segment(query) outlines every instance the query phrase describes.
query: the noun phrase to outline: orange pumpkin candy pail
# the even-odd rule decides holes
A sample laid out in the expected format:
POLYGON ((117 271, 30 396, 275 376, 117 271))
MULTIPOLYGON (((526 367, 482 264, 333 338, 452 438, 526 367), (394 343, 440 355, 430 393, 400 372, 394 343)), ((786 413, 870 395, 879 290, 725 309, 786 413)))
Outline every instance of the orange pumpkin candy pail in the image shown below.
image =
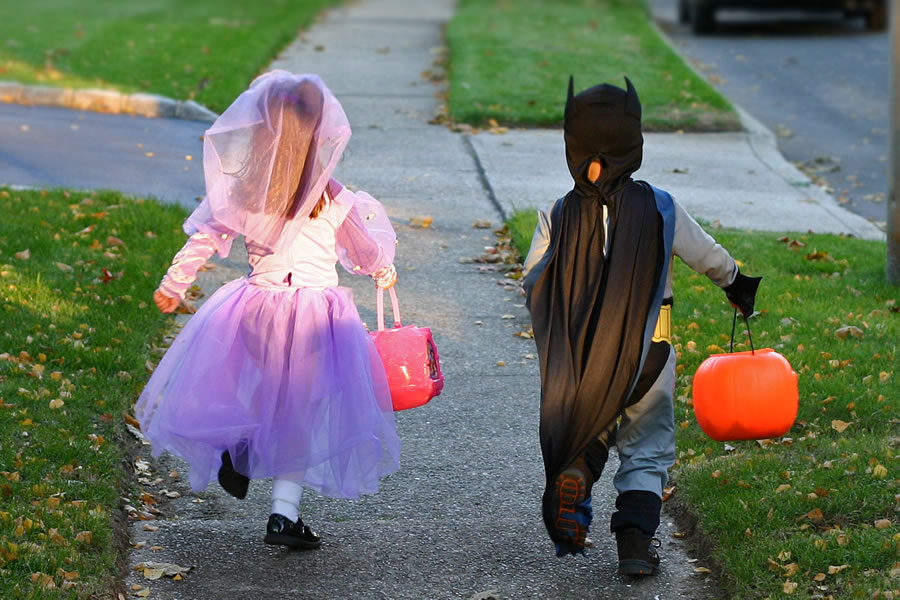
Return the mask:
POLYGON ((778 437, 785 434, 795 422, 798 409, 798 377, 785 357, 771 348, 752 351, 711 355, 699 367, 694 375, 692 389, 694 410, 699 425, 708 436, 717 441, 754 440, 778 437))

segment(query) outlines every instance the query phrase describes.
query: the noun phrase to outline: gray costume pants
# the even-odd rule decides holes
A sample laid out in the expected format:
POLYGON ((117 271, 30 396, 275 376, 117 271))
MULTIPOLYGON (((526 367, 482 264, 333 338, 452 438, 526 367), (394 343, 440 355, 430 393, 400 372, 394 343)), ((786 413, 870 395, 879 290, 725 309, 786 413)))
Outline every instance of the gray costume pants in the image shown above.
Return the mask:
MULTIPOLYGON (((630 527, 636 527, 643 530, 645 534, 652 535, 658 526, 662 494, 668 480, 668 470, 675 462, 674 411, 675 371, 675 351, 670 347, 666 364, 647 392, 635 403, 626 408, 621 419, 597 439, 607 448, 611 443, 617 447, 620 464, 613 480, 618 493, 616 502, 617 512, 612 515, 611 528, 613 532, 630 527)), ((601 470, 606 458, 605 447, 602 457, 587 457, 593 471, 596 464, 601 470)))

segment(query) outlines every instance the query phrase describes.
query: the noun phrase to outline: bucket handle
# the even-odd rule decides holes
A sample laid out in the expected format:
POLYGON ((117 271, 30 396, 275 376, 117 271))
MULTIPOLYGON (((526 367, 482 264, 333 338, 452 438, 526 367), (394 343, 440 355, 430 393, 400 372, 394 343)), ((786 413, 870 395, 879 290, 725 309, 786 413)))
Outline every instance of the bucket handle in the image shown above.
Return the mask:
MULTIPOLYGON (((384 288, 376 285, 376 300, 377 328, 379 332, 385 330, 384 319, 384 288)), ((393 327, 397 328, 402 326, 398 299, 394 285, 388 291, 390 296, 394 322, 393 327)))
MULTIPOLYGON (((730 348, 730 352, 734 353, 734 337, 736 326, 736 322, 738 309, 734 308, 734 313, 732 329, 731 336, 730 348)), ((748 319, 742 312, 742 316, 746 325, 749 339, 751 347, 751 353, 755 355, 755 350, 753 344, 752 338, 752 334, 750 328, 748 319)))

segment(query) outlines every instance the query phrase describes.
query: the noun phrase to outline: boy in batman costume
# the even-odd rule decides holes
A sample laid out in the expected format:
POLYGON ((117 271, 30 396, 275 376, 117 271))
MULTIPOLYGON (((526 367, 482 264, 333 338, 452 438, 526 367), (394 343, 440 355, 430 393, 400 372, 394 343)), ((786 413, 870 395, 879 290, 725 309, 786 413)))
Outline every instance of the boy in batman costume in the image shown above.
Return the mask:
POLYGON ((675 457, 673 398, 675 383, 675 353, 670 344, 673 254, 723 288, 729 301, 747 317, 752 313, 759 279, 743 276, 731 255, 701 228, 669 194, 631 176, 642 162, 641 106, 636 91, 626 77, 627 90, 603 83, 574 95, 570 78, 564 125, 566 158, 575 186, 565 196, 539 212, 539 221, 525 265, 525 288, 540 360, 542 386, 540 435, 546 478, 542 512, 545 524, 559 556, 582 551, 591 519, 590 493, 607 460, 609 446, 616 445, 621 464, 613 480, 618 493, 610 530, 616 534, 620 574, 653 575, 660 564, 652 539, 659 524, 662 492, 675 457))

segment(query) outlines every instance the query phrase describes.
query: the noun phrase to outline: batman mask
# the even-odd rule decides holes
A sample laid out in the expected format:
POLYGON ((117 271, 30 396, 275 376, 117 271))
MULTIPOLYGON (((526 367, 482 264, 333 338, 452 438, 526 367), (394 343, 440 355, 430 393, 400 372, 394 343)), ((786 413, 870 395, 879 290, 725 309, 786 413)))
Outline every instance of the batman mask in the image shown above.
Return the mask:
POLYGON ((642 160, 641 105, 638 96, 630 80, 626 77, 627 90, 605 83, 595 86, 573 95, 574 80, 570 77, 564 116, 564 137, 568 167, 575 183, 574 190, 579 196, 605 198, 619 189, 630 180, 630 175, 639 169, 642 160), (595 183, 589 181, 587 175, 588 164, 598 158, 604 167, 600 177, 595 183))

